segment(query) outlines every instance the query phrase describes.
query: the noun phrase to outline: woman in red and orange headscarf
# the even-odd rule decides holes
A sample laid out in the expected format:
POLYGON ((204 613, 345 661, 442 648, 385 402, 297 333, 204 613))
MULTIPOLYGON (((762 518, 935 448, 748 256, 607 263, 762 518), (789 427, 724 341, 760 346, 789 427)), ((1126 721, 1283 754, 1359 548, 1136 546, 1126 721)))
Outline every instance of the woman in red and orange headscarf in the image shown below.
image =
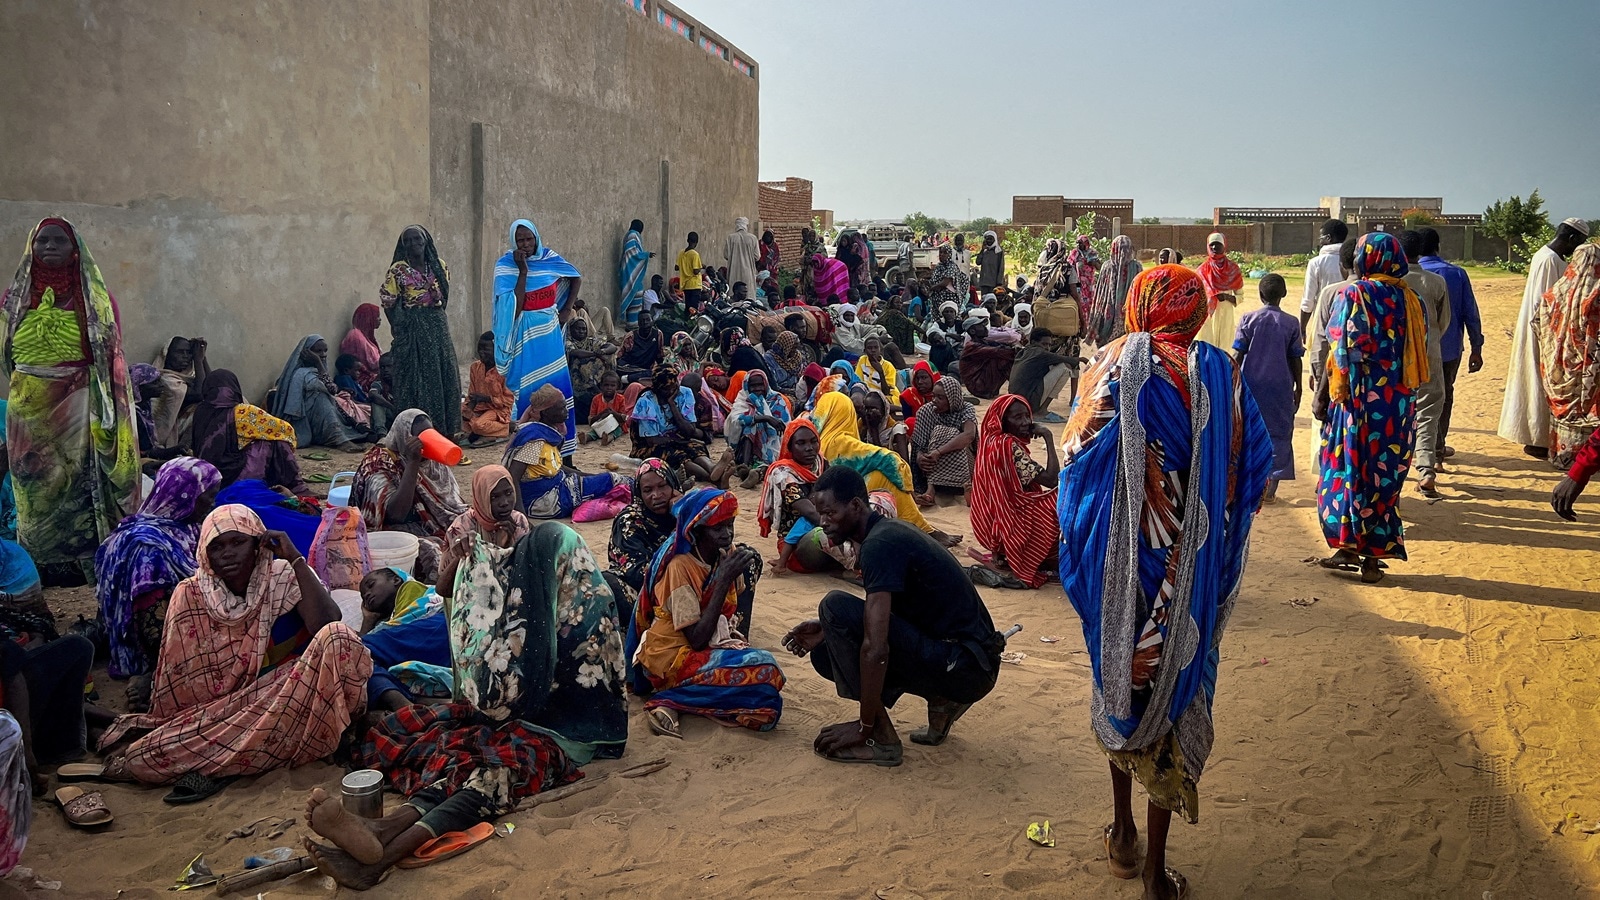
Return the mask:
POLYGON ((358 363, 355 378, 365 391, 377 375, 381 349, 377 341, 376 331, 381 319, 381 309, 377 304, 363 303, 356 308, 352 318, 352 326, 340 344, 340 353, 354 356, 358 363))
POLYGON ((1243 275, 1240 267, 1227 256, 1225 236, 1218 232, 1208 235, 1208 255, 1198 268, 1197 273, 1204 286, 1207 299, 1207 318, 1196 338, 1230 353, 1236 336, 1238 319, 1237 293, 1243 286, 1243 275))
POLYGON ((11 382, 5 427, 16 506, 18 539, 39 568, 44 585, 81 584, 92 578, 94 552, 120 521, 140 508, 139 451, 135 427, 133 394, 123 353, 118 310, 87 247, 66 219, 45 218, 33 230, 13 280, 3 299, 4 345, 0 363, 11 382))

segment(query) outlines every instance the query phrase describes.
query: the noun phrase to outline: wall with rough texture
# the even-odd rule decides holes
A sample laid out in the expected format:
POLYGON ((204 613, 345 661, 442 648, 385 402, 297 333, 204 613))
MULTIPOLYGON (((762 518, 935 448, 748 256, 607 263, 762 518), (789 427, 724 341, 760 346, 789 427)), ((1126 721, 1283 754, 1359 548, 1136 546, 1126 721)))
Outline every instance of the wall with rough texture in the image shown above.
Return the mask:
POLYGON ((809 180, 790 177, 781 182, 764 182, 759 185, 760 229, 772 229, 780 251, 780 269, 797 271, 801 265, 802 229, 813 225, 813 184, 809 180))
POLYGON ((73 221, 91 248, 122 311, 125 346, 130 362, 145 361, 175 332, 209 339, 213 364, 235 369, 250 396, 258 399, 302 334, 318 330, 337 344, 358 301, 374 300, 401 226, 427 217, 429 170, 428 0, 268 0, 222 4, 200 0, 76 0, 7 0, 0 24, 0 223, 0 261, 7 283, 30 228, 44 215, 61 214, 73 221))
POLYGON ((616 307, 619 250, 630 218, 645 221, 645 246, 657 255, 648 272, 667 276, 689 230, 700 232, 702 257, 721 265, 723 240, 737 215, 757 219, 758 81, 617 0, 452 0, 448 16, 436 8, 431 24, 431 211, 428 223, 456 277, 452 331, 464 359, 477 333, 492 324, 491 274, 494 261, 508 249, 508 224, 517 217, 533 220, 547 243, 584 274, 582 294, 591 309, 616 307))

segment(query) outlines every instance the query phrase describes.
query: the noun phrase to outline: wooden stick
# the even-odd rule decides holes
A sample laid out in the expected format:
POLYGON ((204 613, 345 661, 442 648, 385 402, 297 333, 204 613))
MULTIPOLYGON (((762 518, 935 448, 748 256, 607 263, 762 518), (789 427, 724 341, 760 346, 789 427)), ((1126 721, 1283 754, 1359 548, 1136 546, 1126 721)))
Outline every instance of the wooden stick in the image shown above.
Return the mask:
POLYGON ((595 777, 588 778, 571 785, 534 795, 526 805, 530 807, 561 800, 596 787, 605 782, 607 775, 603 774, 595 777))
POLYGON ((661 770, 667 767, 669 763, 665 758, 659 758, 618 772, 619 777, 632 779, 641 777, 661 770))
POLYGON ((222 878, 216 884, 216 895, 222 895, 258 886, 317 868, 308 855, 303 855, 291 859, 273 863, 222 878))

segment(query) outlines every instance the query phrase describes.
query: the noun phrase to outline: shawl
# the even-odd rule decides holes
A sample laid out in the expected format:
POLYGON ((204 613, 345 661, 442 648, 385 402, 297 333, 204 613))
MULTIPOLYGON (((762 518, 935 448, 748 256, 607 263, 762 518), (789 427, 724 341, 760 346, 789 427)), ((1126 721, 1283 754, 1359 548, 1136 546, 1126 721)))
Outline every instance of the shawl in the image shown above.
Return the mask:
POLYGON ((1036 281, 1036 301, 1041 298, 1047 302, 1056 300, 1066 295, 1071 280, 1070 276, 1075 273, 1075 268, 1071 262, 1069 253, 1057 241, 1057 249, 1053 252, 1047 249, 1041 260, 1036 281))
POLYGON ((96 588, 102 621, 107 625, 111 648, 110 672, 114 679, 149 672, 155 661, 147 659, 134 633, 133 616, 137 599, 153 590, 170 589, 195 574, 198 527, 188 522, 201 495, 218 487, 223 479, 216 467, 202 460, 182 456, 164 463, 155 476, 153 489, 137 513, 120 522, 95 553, 96 588))
POLYGON ((782 368, 784 372, 794 376, 804 368, 806 361, 800 350, 800 338, 791 331, 780 331, 775 338, 775 347, 768 351, 767 358, 782 368))
MULTIPOLYGON (((41 220, 28 234, 24 252, 9 288, 0 300, 0 315, 4 316, 4 347, 0 362, 8 379, 15 370, 14 339, 26 312, 34 306, 34 290, 44 284, 43 290, 55 289, 57 280, 70 296, 82 298, 78 305, 91 365, 89 416, 91 425, 106 438, 97 439, 97 454, 105 480, 126 498, 119 503, 119 497, 99 498, 104 508, 133 509, 138 503, 141 484, 138 468, 139 452, 134 413, 134 397, 122 348, 119 310, 87 245, 68 221, 53 217, 41 220), (36 273, 32 264, 32 246, 39 231, 49 225, 61 226, 76 247, 72 262, 60 272, 52 272, 41 266, 36 273)), ((98 491, 103 480, 97 479, 92 482, 98 491)))
POLYGON ((913 367, 911 377, 908 381, 908 387, 900 392, 900 396, 902 403, 910 412, 914 416, 921 406, 932 400, 931 394, 925 395, 915 388, 915 374, 919 371, 925 372, 929 376, 931 384, 936 385, 942 377, 926 360, 920 360, 913 367))
POLYGON ((1257 408, 1225 352, 1192 339, 1206 315, 1195 273, 1179 266, 1160 266, 1135 280, 1127 318, 1130 333, 1104 347, 1086 374, 1078 408, 1064 430, 1064 456, 1057 507, 1061 531, 1060 574, 1064 590, 1080 618, 1092 668, 1091 723, 1096 736, 1109 751, 1142 751, 1174 732, 1182 754, 1184 774, 1198 781, 1212 745, 1211 716, 1221 637, 1238 594, 1247 555, 1250 528, 1272 467, 1272 443, 1257 408), (1175 350, 1180 363, 1175 372, 1168 365, 1175 350))
MULTIPOLYGON (((622 291, 618 308, 619 316, 624 323, 632 324, 636 321, 643 302, 649 253, 643 246, 641 233, 637 230, 630 228, 625 237, 619 266, 618 283, 622 291)), ((533 271, 530 266, 530 280, 533 271)), ((515 243, 513 230, 513 248, 515 243)))
POLYGON ((1570 424, 1593 427, 1600 415, 1600 245, 1587 243, 1576 249, 1561 279, 1543 295, 1536 320, 1538 332, 1539 365, 1552 416, 1570 424))
POLYGON ((814 271, 814 294, 825 301, 831 297, 844 298, 848 293, 850 286, 850 276, 849 267, 842 261, 828 257, 820 253, 812 256, 812 264, 814 271))
POLYGON ((224 483, 230 484, 237 480, 245 464, 244 448, 254 440, 285 441, 292 446, 296 440, 293 426, 255 406, 245 403, 237 377, 229 369, 215 369, 203 380, 200 387, 201 401, 195 406, 192 443, 196 456, 212 464, 220 471, 224 483))
POLYGON ((302 338, 286 362, 276 383, 277 390, 270 404, 270 411, 273 415, 290 419, 305 416, 307 404, 304 381, 300 374, 301 369, 310 369, 321 379, 330 384, 330 395, 334 394, 329 374, 324 362, 314 366, 305 362, 304 357, 308 350, 318 342, 325 342, 320 334, 311 334, 302 338))
POLYGON ((1403 277, 1410 269, 1403 250, 1394 235, 1379 232, 1363 236, 1355 254, 1355 281, 1342 289, 1334 299, 1334 310, 1346 310, 1345 316, 1330 318, 1327 367, 1331 402, 1349 400, 1352 366, 1361 364, 1366 356, 1395 351, 1394 340, 1400 339, 1401 383, 1412 392, 1430 379, 1426 318, 1420 299, 1403 277), (1396 336, 1393 324, 1384 322, 1383 308, 1403 309, 1403 333, 1396 336))
MULTIPOLYGON (((403 451, 404 437, 411 434, 416 418, 425 414, 421 409, 409 409, 398 413, 385 437, 365 454, 358 466, 351 503, 359 508, 370 531, 387 530, 386 508, 392 492, 398 488, 404 472, 403 451)), ((467 508, 460 495, 458 484, 450 467, 425 457, 420 458, 412 511, 429 535, 442 536, 449 527, 467 508)))
POLYGON ((635 472, 633 501, 613 520, 611 536, 608 546, 608 560, 612 569, 623 582, 637 589, 655 553, 672 533, 675 521, 670 512, 659 516, 645 507, 640 484, 645 474, 654 473, 666 481, 676 499, 682 491, 678 473, 661 459, 653 458, 644 461, 635 472))
POLYGON ((1208 313, 1216 308, 1218 294, 1235 292, 1243 288, 1243 276, 1240 267, 1227 256, 1225 238, 1221 233, 1212 233, 1208 238, 1208 255, 1198 268, 1198 274, 1204 284, 1208 300, 1207 309, 1208 313), (1223 251, 1216 253, 1209 252, 1209 243, 1223 243, 1223 251))
POLYGON ((825 469, 827 464, 820 451, 815 461, 815 469, 798 464, 791 452, 791 442, 799 431, 806 430, 817 436, 819 430, 811 420, 804 418, 796 418, 788 423, 781 437, 779 459, 769 466, 766 472, 758 505, 757 518, 761 536, 769 537, 776 513, 782 506, 784 488, 789 484, 798 482, 814 483, 825 469))
POLYGON ((1086 299, 1092 297, 1095 276, 1102 262, 1093 249, 1091 237, 1087 235, 1078 235, 1074 247, 1067 255, 1068 263, 1073 266, 1079 278, 1080 288, 1086 299))
POLYGON ((1100 329, 1093 337, 1098 345, 1103 345, 1122 332, 1125 304, 1132 282, 1143 270, 1130 237, 1126 235, 1120 235, 1112 240, 1109 258, 1105 268, 1106 277, 1096 292, 1096 300, 1104 314, 1093 323, 1100 329))
POLYGON ((576 448, 576 419, 571 405, 572 389, 563 342, 559 329, 559 312, 570 300, 574 280, 582 277, 577 269, 545 245, 531 221, 518 218, 508 229, 510 248, 496 263, 493 282, 494 309, 493 328, 497 366, 506 377, 508 387, 518 399, 518 412, 534 390, 545 384, 554 384, 568 399, 568 415, 563 455, 571 454, 576 448), (519 270, 515 261, 516 232, 519 227, 527 227, 537 239, 538 251, 526 261, 527 276, 524 290, 530 294, 555 285, 554 303, 542 309, 523 310, 525 297, 514 296, 519 270))
MULTIPOLYGON (((663 407, 660 398, 651 390, 644 390, 637 398, 629 415, 629 421, 636 421, 641 424, 640 435, 647 437, 656 437, 676 432, 676 425, 671 416, 663 407)), ((694 391, 680 385, 675 398, 679 411, 687 422, 694 423, 697 417, 694 391)))
POLYGON ((839 465, 852 469, 865 477, 874 472, 881 474, 897 489, 908 493, 912 488, 912 478, 908 463, 893 451, 868 444, 860 439, 858 421, 852 401, 845 394, 830 392, 816 397, 813 418, 818 429, 821 455, 829 465, 839 465))
POLYGON ((352 327, 339 345, 340 353, 351 355, 367 370, 375 373, 378 369, 381 350, 377 342, 376 329, 380 321, 381 311, 376 304, 364 303, 357 306, 352 318, 352 327))
POLYGON ((153 448, 160 444, 156 430, 153 412, 147 400, 139 396, 143 387, 150 384, 154 384, 162 380, 160 370, 153 364, 139 363, 128 366, 129 381, 135 397, 134 412, 138 422, 141 450, 147 440, 153 448))
MULTIPOLYGON (((509 231, 510 249, 498 259, 494 270, 493 289, 496 300, 496 340, 505 340, 500 336, 510 334, 510 321, 521 304, 522 298, 515 298, 505 311, 512 315, 505 316, 507 329, 501 329, 502 308, 501 298, 514 292, 518 276, 518 267, 514 258, 516 247, 516 231, 519 226, 528 228, 538 240, 538 252, 527 260, 527 277, 524 289, 530 293, 549 286, 564 278, 578 278, 582 275, 573 265, 545 245, 535 225, 529 219, 517 219, 511 225, 509 231)), ((558 308, 564 306, 566 297, 562 296, 557 303, 558 308)))
POLYGON ((1058 548, 1060 537, 1059 521, 1054 514, 1057 491, 1021 485, 1014 459, 1017 452, 1027 455, 1027 445, 1004 430, 1004 416, 1011 405, 1019 403, 1032 412, 1025 399, 1016 394, 1006 394, 990 405, 979 427, 977 460, 970 494, 972 506, 970 518, 976 539, 986 548, 1003 553, 1016 577, 1031 588, 1038 588, 1046 578, 1038 569, 1058 548))

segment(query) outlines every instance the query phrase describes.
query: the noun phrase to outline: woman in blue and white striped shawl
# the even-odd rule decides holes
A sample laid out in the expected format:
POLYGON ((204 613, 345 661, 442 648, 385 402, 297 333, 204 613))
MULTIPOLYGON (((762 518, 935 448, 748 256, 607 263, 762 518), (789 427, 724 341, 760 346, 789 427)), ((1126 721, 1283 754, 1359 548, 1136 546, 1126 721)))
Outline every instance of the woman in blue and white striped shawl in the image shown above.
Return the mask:
POLYGON ((535 226, 529 219, 517 219, 509 229, 511 249, 498 260, 494 273, 494 325, 496 364, 516 398, 514 417, 520 417, 533 393, 545 384, 556 386, 566 398, 567 418, 562 455, 569 456, 577 449, 572 385, 561 327, 581 304, 578 297, 582 279, 578 269, 544 245, 535 226))
POLYGON ((631 222, 623 245, 619 270, 619 284, 621 295, 618 306, 618 313, 622 322, 629 326, 635 325, 643 303, 646 287, 648 262, 652 255, 644 247, 642 240, 643 221, 636 219, 631 222))

